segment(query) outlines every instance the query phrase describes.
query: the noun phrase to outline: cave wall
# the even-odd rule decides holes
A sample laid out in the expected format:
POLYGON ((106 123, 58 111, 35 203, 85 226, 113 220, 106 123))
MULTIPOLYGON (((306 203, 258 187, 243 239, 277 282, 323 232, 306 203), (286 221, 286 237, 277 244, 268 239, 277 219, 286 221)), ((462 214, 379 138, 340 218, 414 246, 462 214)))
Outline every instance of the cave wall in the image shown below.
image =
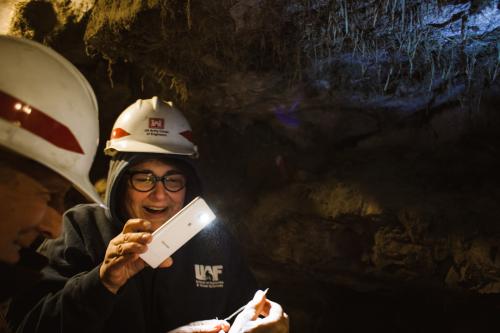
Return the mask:
MULTIPOLYGON (((329 331, 332 327, 355 332, 370 328, 376 331, 430 331, 449 328, 456 332, 498 325, 496 297, 500 290, 499 147, 500 1, 403 0, 359 1, 294 0, 154 1, 89 0, 85 1, 7 1, 0 5, 14 13, 7 33, 28 37, 52 46, 73 62, 93 84, 100 105, 102 148, 117 114, 136 99, 159 95, 172 101, 185 112, 194 128, 201 155, 200 163, 209 201, 215 208, 218 216, 234 230, 249 258, 250 264, 262 285, 271 287, 270 296, 280 301, 291 315, 293 332, 329 331)), ((92 171, 95 181, 106 175, 106 159, 100 154, 92 171)))

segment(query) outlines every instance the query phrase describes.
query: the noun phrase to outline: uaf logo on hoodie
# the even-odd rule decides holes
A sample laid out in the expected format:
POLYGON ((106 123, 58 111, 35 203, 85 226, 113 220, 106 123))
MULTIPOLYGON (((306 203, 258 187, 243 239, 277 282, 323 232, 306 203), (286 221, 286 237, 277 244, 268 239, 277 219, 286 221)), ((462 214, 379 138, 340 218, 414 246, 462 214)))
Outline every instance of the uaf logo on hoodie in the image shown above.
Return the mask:
POLYGON ((205 265, 195 264, 194 266, 196 282, 196 287, 207 288, 223 288, 225 282, 220 279, 223 272, 223 265, 205 265))

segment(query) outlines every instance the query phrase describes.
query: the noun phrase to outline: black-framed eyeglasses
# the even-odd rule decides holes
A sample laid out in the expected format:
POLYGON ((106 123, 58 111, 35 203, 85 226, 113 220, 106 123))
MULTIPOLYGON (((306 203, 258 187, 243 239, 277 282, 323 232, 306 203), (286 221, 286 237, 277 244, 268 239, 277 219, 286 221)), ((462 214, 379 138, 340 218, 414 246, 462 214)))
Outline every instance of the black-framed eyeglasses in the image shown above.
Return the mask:
POLYGON ((161 181, 165 189, 170 192, 177 192, 181 190, 185 187, 186 183, 186 178, 183 174, 178 171, 173 170, 168 172, 162 176, 156 176, 153 172, 146 170, 140 170, 136 171, 132 171, 128 172, 129 178, 129 182, 133 189, 140 192, 149 192, 155 187, 157 182, 161 181))

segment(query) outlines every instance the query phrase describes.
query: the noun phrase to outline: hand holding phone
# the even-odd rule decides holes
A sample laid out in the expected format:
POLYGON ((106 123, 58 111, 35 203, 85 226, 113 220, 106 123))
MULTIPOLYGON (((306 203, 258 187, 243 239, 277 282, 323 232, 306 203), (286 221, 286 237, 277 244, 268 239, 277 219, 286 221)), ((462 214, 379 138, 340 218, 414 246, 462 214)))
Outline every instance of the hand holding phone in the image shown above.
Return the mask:
POLYGON ((153 239, 148 245, 148 251, 139 255, 143 260, 153 268, 157 267, 170 256, 211 222, 215 219, 215 215, 205 202, 201 197, 197 197, 155 231, 152 235, 153 239))

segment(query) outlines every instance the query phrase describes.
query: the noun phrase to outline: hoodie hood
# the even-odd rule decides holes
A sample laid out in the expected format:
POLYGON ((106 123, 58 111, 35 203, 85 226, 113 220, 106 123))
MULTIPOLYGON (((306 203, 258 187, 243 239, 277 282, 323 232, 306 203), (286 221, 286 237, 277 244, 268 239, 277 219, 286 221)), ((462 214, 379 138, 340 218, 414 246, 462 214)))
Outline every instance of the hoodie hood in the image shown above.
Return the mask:
POLYGON ((188 157, 177 155, 163 154, 141 153, 119 153, 111 159, 109 167, 105 197, 105 203, 109 209, 106 212, 107 217, 121 228, 130 217, 125 215, 122 205, 124 205, 123 199, 126 187, 126 171, 132 166, 145 160, 152 159, 156 159, 164 161, 174 163, 179 166, 186 176, 186 194, 184 206, 197 196, 201 195, 202 191, 201 182, 199 178, 198 173, 194 165, 193 160, 188 157))

